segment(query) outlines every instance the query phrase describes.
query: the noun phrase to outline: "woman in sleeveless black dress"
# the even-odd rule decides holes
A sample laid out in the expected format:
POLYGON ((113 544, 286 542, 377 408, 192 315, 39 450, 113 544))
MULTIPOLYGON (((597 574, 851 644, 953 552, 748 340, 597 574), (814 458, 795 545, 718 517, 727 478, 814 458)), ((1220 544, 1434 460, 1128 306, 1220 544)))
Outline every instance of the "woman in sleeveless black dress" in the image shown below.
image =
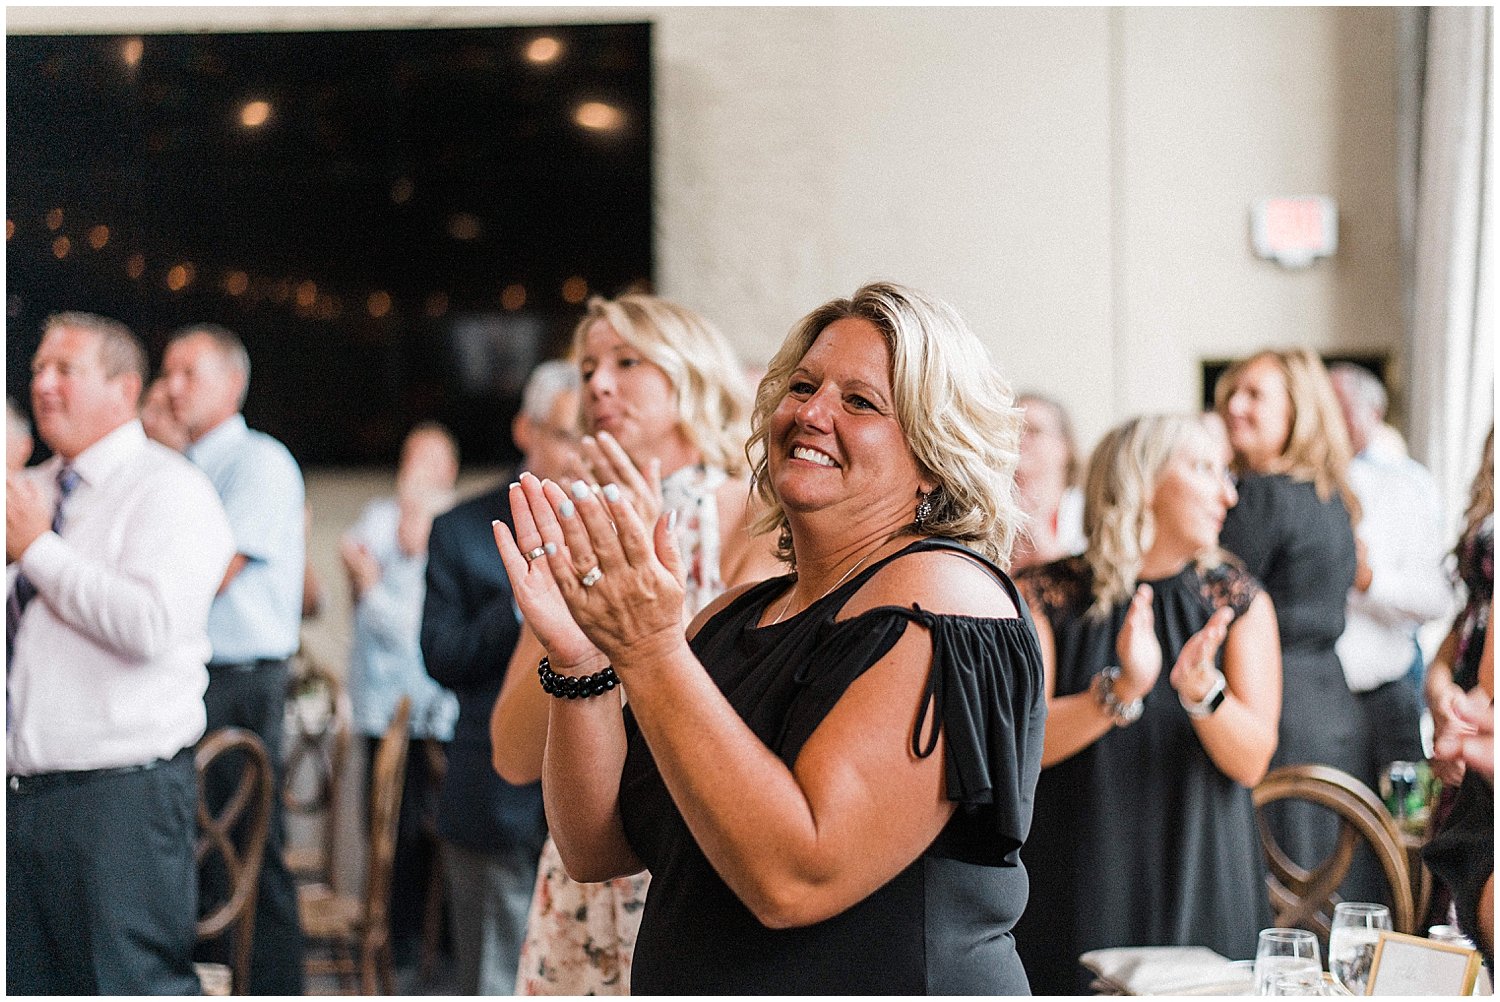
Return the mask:
POLYGON ((1139 417, 1108 433, 1093 452, 1086 481, 1087 553, 1025 571, 1019 581, 1035 616, 1049 678, 1049 720, 1032 835, 1023 854, 1032 883, 1031 902, 1016 929, 1017 946, 1037 994, 1087 994, 1090 977, 1077 958, 1089 950, 1125 946, 1202 945, 1231 958, 1253 958, 1258 930, 1270 924, 1263 863, 1249 789, 1264 773, 1274 747, 1280 687, 1274 612, 1257 583, 1216 550, 1218 528, 1235 496, 1215 442, 1192 415, 1139 417))
MULTIPOLYGON (((1304 348, 1262 352, 1229 368, 1216 385, 1216 408, 1225 421, 1238 475, 1239 500, 1225 521, 1220 540, 1264 586, 1275 605, 1282 650, 1283 694, 1279 738, 1272 766, 1308 763, 1327 764, 1357 777, 1361 769, 1359 750, 1368 746, 1359 730, 1361 717, 1335 650, 1357 566, 1353 525, 1360 510, 1346 476, 1352 450, 1331 383, 1319 357, 1304 348)), ((1339 821, 1330 811, 1304 804, 1276 804, 1264 812, 1277 842, 1296 862, 1310 868, 1329 856, 1337 844, 1339 821)), ((1372 867, 1356 866, 1344 895, 1352 900, 1378 900, 1383 880, 1372 867)))
POLYGON ((665 519, 644 527, 625 496, 608 484, 600 496, 526 478, 512 492, 515 538, 497 527, 497 541, 521 609, 550 654, 540 673, 548 690, 580 697, 552 701, 543 779, 551 831, 571 875, 582 880, 603 880, 649 866, 653 874, 636 949, 632 990, 643 993, 775 993, 916 992, 1020 994, 1028 987, 1010 935, 1027 886, 1018 854, 1029 827, 1045 709, 1037 639, 1012 586, 1001 571, 1019 522, 1012 483, 1020 418, 977 340, 949 306, 883 282, 821 307, 799 323, 771 363, 757 396, 751 443, 764 530, 776 531, 796 574, 728 593, 705 610, 682 636, 680 568, 665 519), (628 712, 611 687, 617 678, 629 692, 628 712))

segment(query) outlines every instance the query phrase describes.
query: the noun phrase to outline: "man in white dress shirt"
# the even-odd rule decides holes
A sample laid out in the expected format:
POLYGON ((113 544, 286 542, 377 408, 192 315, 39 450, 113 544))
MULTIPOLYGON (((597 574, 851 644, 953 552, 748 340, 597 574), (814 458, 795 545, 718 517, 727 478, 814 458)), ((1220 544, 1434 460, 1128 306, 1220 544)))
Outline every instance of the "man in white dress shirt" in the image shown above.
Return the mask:
POLYGON ((194 856, 197 796, 191 750, 205 730, 209 607, 234 549, 227 519, 208 479, 182 456, 146 439, 136 409, 145 373, 145 353, 131 332, 115 320, 71 312, 50 318, 32 366, 32 408, 39 436, 56 454, 37 468, 7 475, 7 560, 20 563, 7 597, 7 992, 15 994, 197 994, 198 986, 191 963, 197 902, 194 856))
POLYGON ((1355 583, 1348 596, 1345 630, 1336 649, 1363 717, 1361 732, 1366 736, 1361 780, 1377 790, 1379 773, 1393 760, 1416 761, 1424 758, 1420 736, 1421 697, 1407 675, 1421 655, 1415 636, 1424 623, 1449 613, 1453 590, 1442 568, 1445 546, 1437 489, 1428 471, 1407 456, 1381 448, 1374 435, 1386 415, 1387 396, 1378 378, 1359 366, 1340 362, 1329 369, 1355 455, 1350 467, 1350 481, 1363 510, 1356 541, 1358 558, 1355 583))

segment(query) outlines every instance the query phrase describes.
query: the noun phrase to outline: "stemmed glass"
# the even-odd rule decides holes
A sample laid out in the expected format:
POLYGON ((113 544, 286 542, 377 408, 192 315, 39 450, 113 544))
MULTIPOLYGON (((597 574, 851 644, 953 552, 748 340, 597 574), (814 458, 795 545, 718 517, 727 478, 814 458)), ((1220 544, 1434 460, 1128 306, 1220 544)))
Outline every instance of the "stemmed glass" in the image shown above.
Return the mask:
POLYGON ((1273 984, 1280 975, 1300 972, 1321 973, 1321 959, 1317 940, 1313 933, 1302 929, 1273 928, 1260 931, 1254 970, 1255 995, 1270 995, 1273 984))
POLYGON ((1330 934, 1329 953, 1330 971, 1339 982, 1354 995, 1364 995, 1380 931, 1393 929, 1390 911, 1385 905, 1359 902, 1340 902, 1336 906, 1330 934))

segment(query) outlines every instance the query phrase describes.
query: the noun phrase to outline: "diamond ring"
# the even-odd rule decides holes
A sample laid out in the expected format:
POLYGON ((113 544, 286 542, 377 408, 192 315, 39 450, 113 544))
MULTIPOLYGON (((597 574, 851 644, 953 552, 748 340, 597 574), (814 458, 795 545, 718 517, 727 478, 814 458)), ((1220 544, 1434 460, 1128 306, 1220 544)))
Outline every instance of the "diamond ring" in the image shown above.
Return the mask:
POLYGON ((597 565, 580 578, 580 584, 586 588, 590 588, 602 578, 603 572, 601 568, 597 565))

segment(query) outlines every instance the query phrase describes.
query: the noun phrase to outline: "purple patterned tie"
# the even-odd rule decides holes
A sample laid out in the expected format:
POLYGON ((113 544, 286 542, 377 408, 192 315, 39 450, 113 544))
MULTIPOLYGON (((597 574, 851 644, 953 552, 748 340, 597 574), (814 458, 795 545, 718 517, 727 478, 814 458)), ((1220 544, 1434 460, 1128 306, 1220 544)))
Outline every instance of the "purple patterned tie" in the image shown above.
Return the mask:
MULTIPOLYGON (((23 572, 17 574, 7 602, 7 643, 6 652, 8 665, 13 653, 14 640, 24 608, 38 592, 23 572)), ((57 481, 59 492, 52 522, 52 531, 60 533, 63 523, 63 509, 65 501, 81 480, 71 466, 65 465, 58 470, 57 481)))

